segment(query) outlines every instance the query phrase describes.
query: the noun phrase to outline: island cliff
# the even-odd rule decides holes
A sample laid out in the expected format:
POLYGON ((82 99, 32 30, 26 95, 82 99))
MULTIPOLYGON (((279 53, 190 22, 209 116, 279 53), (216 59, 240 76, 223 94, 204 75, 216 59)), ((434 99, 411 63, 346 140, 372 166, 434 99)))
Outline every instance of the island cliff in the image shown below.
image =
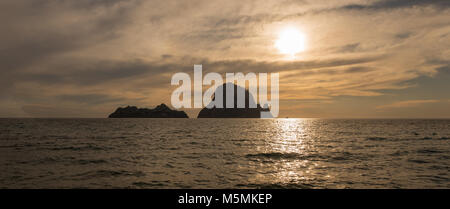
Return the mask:
MULTIPOLYGON (((269 108, 262 108, 258 103, 255 108, 250 108, 250 104, 254 104, 255 102, 254 98, 252 94, 250 94, 248 90, 240 86, 234 84, 234 104, 233 108, 226 108, 226 84, 222 84, 224 85, 218 87, 214 92, 223 91, 223 108, 218 108, 214 107, 210 109, 206 107, 201 110, 198 115, 198 118, 261 118, 261 111, 269 111, 269 108), (237 108, 237 91, 238 87, 245 90, 245 108, 237 108)), ((215 101, 215 93, 212 100, 215 101)))
POLYGON ((188 118, 187 114, 183 111, 178 111, 170 109, 167 105, 163 104, 162 104, 157 106, 157 107, 153 109, 143 108, 138 108, 135 106, 128 106, 124 108, 120 107, 114 112, 109 115, 109 118, 188 118))

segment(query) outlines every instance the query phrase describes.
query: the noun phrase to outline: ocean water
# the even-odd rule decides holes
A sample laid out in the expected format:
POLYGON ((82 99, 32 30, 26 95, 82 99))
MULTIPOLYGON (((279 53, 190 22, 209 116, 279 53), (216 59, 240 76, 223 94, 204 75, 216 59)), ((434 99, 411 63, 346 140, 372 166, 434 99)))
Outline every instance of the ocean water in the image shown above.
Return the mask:
POLYGON ((450 120, 341 120, 311 119, 0 119, 0 188, 450 188, 450 120))

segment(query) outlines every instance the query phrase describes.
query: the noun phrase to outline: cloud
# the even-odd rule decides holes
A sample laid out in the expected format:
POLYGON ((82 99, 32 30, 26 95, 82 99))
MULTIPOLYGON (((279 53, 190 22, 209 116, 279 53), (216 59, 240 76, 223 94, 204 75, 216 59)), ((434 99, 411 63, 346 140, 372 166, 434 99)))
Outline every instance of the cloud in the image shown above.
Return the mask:
POLYGON ((450 2, 446 0, 377 0, 370 4, 351 4, 341 7, 341 9, 350 10, 387 10, 391 9, 410 8, 416 6, 432 6, 439 9, 445 9, 450 7, 450 2))
POLYGON ((412 36, 414 34, 410 32, 401 32, 403 33, 399 33, 395 35, 396 38, 401 39, 406 39, 412 36))
POLYGON ((74 118, 83 117, 98 117, 98 113, 94 112, 92 107, 80 106, 81 105, 75 106, 61 106, 57 105, 35 104, 28 104, 21 107, 21 108, 26 115, 24 116, 31 117, 38 117, 51 118, 56 117, 54 118, 61 117, 76 117, 74 118))
POLYGON ((376 61, 382 58, 378 56, 371 56, 367 57, 352 58, 330 59, 319 60, 297 61, 277 61, 269 62, 265 61, 247 60, 222 60, 210 62, 211 61, 204 61, 201 63, 205 63, 206 68, 214 72, 279 72, 297 70, 304 70, 322 68, 332 67, 347 66, 351 65, 368 63, 376 61))
POLYGON ((358 50, 360 46, 360 43, 355 43, 351 44, 348 44, 344 46, 343 46, 336 52, 341 53, 354 52, 358 50))
MULTIPOLYGON (((145 77, 149 78, 149 83, 161 84, 158 79, 152 79, 161 76, 180 72, 193 73, 193 64, 203 64, 204 73, 213 72, 223 73, 232 72, 242 72, 246 73, 251 72, 261 72, 268 73, 273 72, 296 71, 305 71, 313 69, 358 65, 377 61, 381 57, 368 57, 345 59, 313 60, 307 61, 295 61, 291 62, 281 61, 271 61, 273 62, 250 60, 215 60, 181 57, 176 57, 163 55, 161 59, 157 61, 131 60, 97 60, 88 59, 67 61, 63 63, 58 62, 54 63, 49 63, 41 68, 46 68, 41 72, 38 71, 24 72, 17 73, 15 77, 16 82, 35 82, 43 84, 55 84, 68 85, 70 84, 83 86, 98 85, 109 82, 113 82, 126 81, 132 79, 137 79, 145 77)), ((352 73, 357 72, 369 71, 369 67, 363 67, 350 67, 342 72, 352 73)), ((170 80, 165 82, 169 84, 170 80)), ((330 75, 333 72, 329 71, 330 75)))
POLYGON ((113 40, 118 38, 121 29, 128 24, 133 10, 137 5, 137 1, 126 1, 110 0, 90 1, 86 0, 74 1, 50 1, 42 0, 34 1, 18 0, 16 1, 2 1, 0 4, 0 25, 2 33, 0 35, 0 80, 1 86, 0 95, 5 93, 14 83, 14 77, 26 72, 26 70, 34 67, 50 60, 60 59, 61 55, 94 47, 100 43, 113 40))
POLYGON ((2 26, 2 33, 0 36, 0 43, 2 47, 0 51, 0 67, 4 70, 15 70, 26 65, 30 65, 49 56, 92 46, 100 42, 116 38, 120 29, 129 23, 133 8, 138 5, 129 2, 124 5, 123 1, 88 1, 84 0, 80 1, 38 1, 7 1, 2 4, 2 17, 0 21, 2 26))
POLYGON ((438 100, 407 100, 405 101, 401 101, 390 104, 378 106, 375 108, 381 110, 383 109, 400 108, 416 107, 424 104, 436 103, 440 101, 438 100))
MULTIPOLYGON (((358 97, 376 97, 389 96, 385 91, 412 88, 408 81, 423 76, 434 77, 448 73, 450 33, 448 22, 449 1, 402 1, 398 0, 384 1, 325 1, 293 0, 256 2, 195 0, 189 1, 154 0, 150 1, 134 0, 63 1, 59 0, 7 0, 0 3, 0 109, 18 109, 24 113, 57 115, 65 112, 51 105, 59 102, 71 107, 74 113, 83 109, 93 115, 97 112, 106 113, 115 105, 131 104, 147 106, 169 101, 172 88, 170 84, 171 76, 177 72, 193 73, 193 64, 203 64, 204 73, 213 72, 223 73, 232 72, 280 72, 280 95, 286 105, 293 101, 313 99, 320 106, 323 100, 332 101, 345 96, 358 97), (288 60, 273 47, 279 31, 286 26, 299 27, 308 39, 306 51, 298 54, 296 60, 288 60)), ((401 98, 407 101, 421 98, 411 94, 409 98, 401 98)))
POLYGON ((33 81, 51 84, 65 84, 88 85, 98 85, 107 82, 120 80, 143 75, 147 73, 160 73, 161 71, 152 70, 152 65, 149 64, 140 60, 128 60, 124 61, 112 60, 91 60, 87 59, 85 60, 76 62, 58 63, 48 66, 56 70, 40 72, 28 72, 20 74, 19 76, 26 81, 33 81), (65 70, 58 71, 55 69, 63 69, 65 70))
POLYGON ((123 98, 117 97, 113 97, 109 95, 101 94, 69 94, 71 95, 66 94, 64 95, 59 95, 55 97, 63 101, 67 101, 84 104, 93 104, 91 105, 108 103, 122 101, 125 99, 123 98))

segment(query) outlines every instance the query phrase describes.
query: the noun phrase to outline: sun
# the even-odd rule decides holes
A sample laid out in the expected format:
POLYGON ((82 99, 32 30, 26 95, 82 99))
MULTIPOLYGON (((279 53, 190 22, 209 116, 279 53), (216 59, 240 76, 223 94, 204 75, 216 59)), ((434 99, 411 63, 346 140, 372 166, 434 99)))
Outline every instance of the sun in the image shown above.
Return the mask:
POLYGON ((289 55, 293 57, 295 57, 295 53, 296 54, 305 50, 305 35, 295 28, 290 27, 292 28, 287 28, 281 31, 275 43, 275 47, 283 54, 289 55))

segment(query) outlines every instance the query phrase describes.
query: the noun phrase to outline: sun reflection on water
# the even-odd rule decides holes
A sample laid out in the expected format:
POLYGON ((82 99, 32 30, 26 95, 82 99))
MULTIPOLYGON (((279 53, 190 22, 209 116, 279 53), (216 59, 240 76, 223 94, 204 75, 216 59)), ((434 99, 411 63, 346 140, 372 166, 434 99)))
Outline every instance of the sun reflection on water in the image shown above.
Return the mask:
POLYGON ((312 180, 312 174, 317 164, 308 160, 307 156, 310 152, 311 147, 312 149, 311 138, 307 138, 310 131, 307 126, 308 120, 304 119, 280 119, 273 121, 273 129, 276 133, 269 140, 267 146, 267 153, 271 154, 273 158, 272 163, 265 163, 262 167, 270 166, 271 173, 257 175, 258 181, 278 185, 285 185, 295 187, 306 185, 312 180))
POLYGON ((277 130, 277 136, 273 139, 273 143, 271 143, 271 148, 273 152, 290 153, 302 153, 303 149, 304 149, 302 135, 304 132, 304 119, 284 119, 280 120, 274 121, 274 129, 277 130))

